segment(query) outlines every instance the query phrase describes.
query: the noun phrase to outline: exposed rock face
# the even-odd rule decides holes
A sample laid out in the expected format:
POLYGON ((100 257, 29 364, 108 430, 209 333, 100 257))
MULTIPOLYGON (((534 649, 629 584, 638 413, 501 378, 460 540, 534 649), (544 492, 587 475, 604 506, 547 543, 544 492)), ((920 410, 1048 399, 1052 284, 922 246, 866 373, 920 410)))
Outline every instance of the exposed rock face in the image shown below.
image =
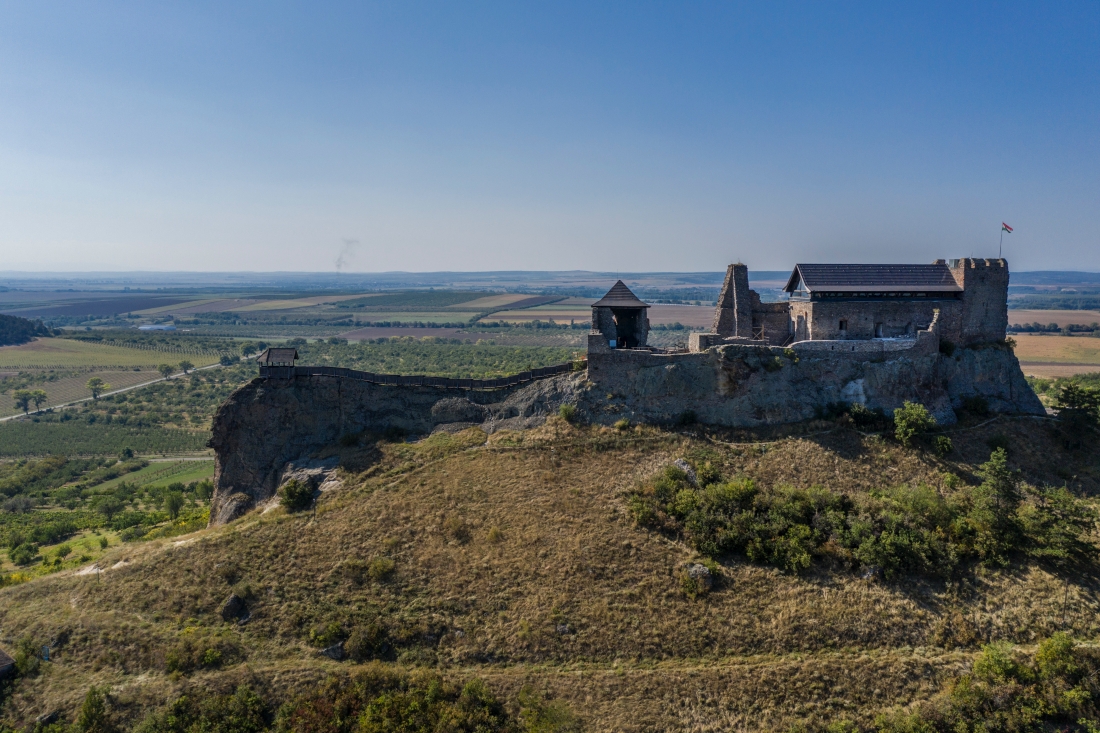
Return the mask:
POLYGON ((936 351, 912 349, 894 354, 849 354, 814 350, 798 351, 773 347, 726 345, 695 354, 657 355, 635 352, 613 352, 589 355, 589 375, 596 388, 589 391, 579 405, 590 420, 606 423, 622 417, 641 422, 674 422, 688 410, 701 422, 738 427, 797 422, 812 418, 829 403, 857 402, 889 413, 906 401, 923 403, 942 425, 956 422, 954 410, 968 397, 983 396, 993 411, 1043 414, 1043 407, 1026 382, 1014 354, 1000 347, 958 349, 950 358, 936 351))
POLYGON ((690 411, 699 422, 738 428, 809 420, 830 403, 857 403, 891 412, 907 400, 924 404, 942 425, 956 422, 954 410, 968 397, 983 396, 992 411, 1043 414, 1043 407, 1027 384, 1014 355, 1004 347, 960 348, 950 357, 925 347, 884 353, 843 352, 729 344, 698 353, 665 355, 636 351, 589 353, 589 371, 560 375, 512 388, 467 392, 429 387, 389 386, 333 377, 301 376, 290 379, 257 379, 238 390, 221 406, 214 420, 211 444, 217 455, 211 525, 228 522, 274 495, 279 487, 292 477, 322 491, 333 482, 334 463, 312 460, 318 450, 336 444, 343 435, 397 428, 416 435, 480 425, 488 432, 537 426, 566 402, 576 405, 578 418, 607 425, 625 417, 637 422, 675 423, 690 411))
POLYGON ((429 387, 389 386, 329 377, 298 377, 291 379, 256 379, 236 391, 220 408, 214 418, 211 445, 216 451, 215 491, 211 511, 211 525, 228 523, 261 502, 273 497, 281 485, 293 478, 323 491, 336 463, 310 460, 318 449, 336 444, 343 435, 397 428, 412 434, 426 435, 434 430, 482 425, 487 431, 504 428, 520 429, 537 425, 566 401, 575 401, 584 372, 545 379, 517 387, 494 390, 466 392, 429 387))

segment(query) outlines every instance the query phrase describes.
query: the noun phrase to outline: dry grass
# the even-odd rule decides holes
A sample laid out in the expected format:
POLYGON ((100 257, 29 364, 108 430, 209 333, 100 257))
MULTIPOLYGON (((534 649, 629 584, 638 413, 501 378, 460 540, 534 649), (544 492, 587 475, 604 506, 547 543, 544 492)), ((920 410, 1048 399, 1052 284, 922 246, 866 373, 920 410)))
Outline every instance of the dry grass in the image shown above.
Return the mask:
MULTIPOLYGON (((822 484, 842 491, 861 491, 906 482, 939 485, 948 471, 967 477, 990 450, 984 441, 999 433, 1010 437, 1013 461, 1035 482, 1069 468, 1084 476, 1072 485, 1083 492, 1096 490, 1096 441, 1069 452, 1043 420, 1003 420, 955 431, 956 461, 946 462, 844 429, 757 445, 725 445, 753 435, 689 436, 641 428, 622 433, 601 428, 574 428, 555 418, 540 430, 486 436, 476 429, 414 443, 330 449, 342 458, 345 488, 325 495, 314 513, 249 515, 230 526, 182 538, 123 546, 108 553, 109 563, 127 563, 100 576, 56 575, 0 591, 0 625, 6 643, 28 633, 41 640, 68 634, 48 674, 21 684, 13 699, 10 716, 24 722, 47 709, 73 710, 90 683, 110 683, 134 707, 158 704, 186 683, 224 688, 247 678, 276 698, 350 665, 323 660, 309 641, 310 631, 334 622, 348 628, 376 619, 405 634, 397 664, 435 664, 452 677, 483 676, 506 699, 526 683, 568 700, 592 730, 760 730, 845 716, 868 720, 879 710, 929 697, 948 676, 964 668, 979 643, 994 638, 1030 643, 1060 627, 1064 584, 1035 566, 980 573, 958 584, 918 581, 890 585, 826 571, 800 578, 730 559, 714 592, 695 602, 682 596, 675 568, 693 555, 684 544, 633 525, 623 506, 624 492, 667 461, 683 456, 712 460, 729 472, 749 474, 762 483, 822 484), (226 669, 179 678, 165 673, 164 658, 185 636, 227 645, 233 661, 226 669), (229 591, 249 589, 252 620, 245 626, 223 624, 216 612, 229 591), (397 570, 384 582, 357 580, 344 569, 349 560, 367 563, 380 556, 394 560, 397 570)), ((1071 580, 1065 625, 1081 638, 1097 638, 1100 588, 1088 579, 1071 580)))
POLYGON ((1009 324, 1029 324, 1038 322, 1044 325, 1055 323, 1061 328, 1072 324, 1079 325, 1087 325, 1100 322, 1100 311, 1091 310, 1009 310, 1008 317, 1009 324))
POLYGON ((1100 339, 1086 336, 1064 336, 1017 334, 1012 337, 1017 343, 1015 354, 1021 362, 1061 363, 1072 364, 1100 364, 1100 339))
POLYGON ((0 369, 40 369, 94 367, 144 367, 155 369, 157 364, 165 362, 175 364, 185 357, 199 367, 217 362, 217 357, 137 349, 105 345, 63 338, 41 338, 23 345, 0 347, 0 369))

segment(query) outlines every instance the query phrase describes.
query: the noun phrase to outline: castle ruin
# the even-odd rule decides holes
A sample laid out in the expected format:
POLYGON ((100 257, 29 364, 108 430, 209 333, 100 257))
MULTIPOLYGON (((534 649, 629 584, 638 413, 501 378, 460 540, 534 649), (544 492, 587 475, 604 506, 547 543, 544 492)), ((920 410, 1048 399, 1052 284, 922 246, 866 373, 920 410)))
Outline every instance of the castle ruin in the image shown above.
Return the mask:
POLYGON ((493 380, 450 379, 375 374, 331 367, 295 366, 293 349, 267 351, 258 378, 234 392, 215 414, 211 444, 216 454, 215 492, 210 522, 224 523, 273 496, 287 477, 345 436, 396 429, 417 435, 476 426, 488 432, 538 425, 564 404, 572 404, 579 419, 600 425, 621 421, 676 424, 693 421, 728 427, 751 427, 809 420, 840 404, 858 404, 888 414, 908 400, 925 405, 940 425, 952 424, 965 400, 978 397, 995 413, 1045 414, 1006 340, 1008 267, 1005 260, 959 259, 923 265, 796 265, 787 284, 785 302, 765 303, 749 287, 746 265, 730 265, 718 300, 712 332, 691 335, 687 349, 664 350, 648 346, 648 307, 621 280, 593 306, 585 369, 569 363, 493 380))

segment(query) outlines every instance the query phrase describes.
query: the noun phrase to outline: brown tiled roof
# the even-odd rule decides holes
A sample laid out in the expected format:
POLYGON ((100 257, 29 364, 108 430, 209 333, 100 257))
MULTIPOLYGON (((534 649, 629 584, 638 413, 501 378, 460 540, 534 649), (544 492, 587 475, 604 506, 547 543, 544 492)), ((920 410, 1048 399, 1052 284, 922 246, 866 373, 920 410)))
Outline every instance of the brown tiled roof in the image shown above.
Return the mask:
POLYGON ((838 292, 962 292, 946 264, 910 265, 839 264, 797 264, 784 290, 788 292, 799 290, 838 292))
POLYGON ((592 307, 647 308, 647 304, 638 299, 622 281, 618 280, 615 284, 602 299, 593 304, 592 307))
POLYGON ((291 363, 299 358, 298 351, 294 348, 268 348, 258 356, 257 361, 261 363, 291 363))

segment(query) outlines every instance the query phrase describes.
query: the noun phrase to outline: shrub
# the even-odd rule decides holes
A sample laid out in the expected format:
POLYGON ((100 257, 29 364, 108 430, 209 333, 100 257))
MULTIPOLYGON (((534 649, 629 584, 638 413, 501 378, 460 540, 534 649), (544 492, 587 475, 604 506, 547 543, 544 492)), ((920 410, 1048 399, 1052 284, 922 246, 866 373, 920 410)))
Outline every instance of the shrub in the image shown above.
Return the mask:
POLYGON ((1007 436, 1000 434, 996 434, 985 441, 987 445, 992 451, 1000 450, 1007 453, 1010 448, 1010 441, 1007 436))
POLYGON ((296 479, 290 479, 279 491, 280 501, 281 505, 291 512, 296 512, 304 510, 310 507, 313 502, 313 489, 308 485, 303 483, 296 479))
POLYGON ((979 471, 984 483, 976 487, 964 487, 954 478, 944 480, 957 490, 949 501, 929 486, 905 486, 848 497, 822 488, 758 487, 749 477, 715 482, 696 489, 682 470, 670 465, 628 495, 629 511, 639 524, 682 537, 693 548, 711 559, 738 552, 754 562, 772 565, 790 573, 800 573, 819 561, 850 569, 875 568, 888 578, 914 574, 952 577, 964 562, 978 561, 993 565, 1003 564, 1012 553, 1033 557, 1062 572, 1095 566, 1096 549, 1090 534, 1098 513, 1086 501, 1078 499, 1065 489, 1029 489, 1026 495, 1017 473, 1008 467, 1004 451, 995 451, 979 471))
POLYGON ((223 731, 227 733, 258 733, 269 729, 270 712, 266 703, 248 686, 240 685, 232 695, 204 694, 198 689, 171 702, 163 712, 151 714, 134 728, 135 733, 191 733, 195 731, 223 731))
POLYGON ((393 559, 385 557, 379 557, 372 560, 367 570, 367 573, 370 579, 376 582, 384 582, 390 579, 394 572, 396 566, 393 559))
POLYGON ((694 411, 689 409, 682 412, 680 414, 677 418, 676 423, 681 426, 687 426, 697 424, 697 415, 694 411))
POLYGON ((559 416, 567 422, 572 424, 576 418, 576 405, 565 403, 560 406, 559 411, 559 416))
POLYGON ((75 726, 76 730, 82 733, 108 733, 116 729, 109 717, 107 709, 107 691, 99 689, 93 686, 89 690, 85 697, 75 726))
POLYGON ((445 520, 443 524, 444 533, 459 543, 466 543, 470 538, 470 532, 469 527, 465 519, 458 515, 450 515, 445 520))
POLYGON ((32 543, 24 543, 9 551, 9 555, 12 562, 18 566, 25 566, 31 564, 38 556, 37 549, 32 543))
POLYGON ((934 418, 922 404, 905 401, 902 407, 896 409, 893 416, 895 427, 895 437, 904 446, 911 447, 914 441, 936 426, 936 422, 934 418))
POLYGON ((385 628, 376 622, 354 628, 345 643, 345 651, 353 661, 360 662, 376 659, 383 659, 388 657, 392 649, 388 634, 385 628))
POLYGON ((487 537, 488 541, 492 544, 497 544, 504 540, 503 532, 498 527, 494 526, 488 530, 487 537))
POLYGON ((941 339, 939 346, 939 352, 949 357, 954 354, 956 347, 954 343, 945 339, 941 339))
POLYGON ((630 419, 624 418, 619 420, 614 423, 614 429, 621 431, 625 431, 629 429, 631 425, 630 419))
POLYGON ((343 447, 353 447, 359 444, 359 436, 354 433, 344 433, 339 440, 339 444, 343 447))
POLYGON ((964 410, 980 417, 988 416, 990 412, 988 400, 984 397, 979 395, 975 395, 964 399, 962 405, 964 410))
POLYGON ((933 443, 936 454, 941 457, 945 457, 954 451, 953 444, 950 438, 941 434, 940 436, 936 436, 933 443))
POLYGON ((106 537, 100 536, 98 543, 101 549, 105 549, 109 546, 109 541, 106 537))

